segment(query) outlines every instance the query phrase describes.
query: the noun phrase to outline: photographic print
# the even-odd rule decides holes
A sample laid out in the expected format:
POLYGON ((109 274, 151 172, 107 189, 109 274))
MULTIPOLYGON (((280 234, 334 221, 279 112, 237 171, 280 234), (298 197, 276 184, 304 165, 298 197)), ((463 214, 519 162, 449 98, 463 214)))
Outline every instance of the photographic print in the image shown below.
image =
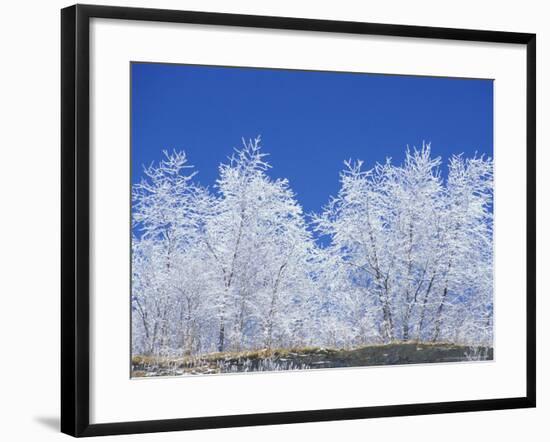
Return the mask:
POLYGON ((493 80, 361 73, 133 62, 131 66, 131 377, 203 375, 438 363, 474 362, 493 360, 493 80))

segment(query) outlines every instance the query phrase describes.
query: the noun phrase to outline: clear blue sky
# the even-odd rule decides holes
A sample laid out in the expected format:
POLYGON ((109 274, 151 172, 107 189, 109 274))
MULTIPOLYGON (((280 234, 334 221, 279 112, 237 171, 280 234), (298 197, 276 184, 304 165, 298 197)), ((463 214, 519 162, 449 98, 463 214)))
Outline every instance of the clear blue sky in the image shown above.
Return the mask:
POLYGON ((132 148, 132 183, 138 182, 142 175, 142 165, 161 159, 163 149, 183 149, 198 172, 196 179, 211 188, 218 174, 217 168, 241 143, 241 137, 250 138, 261 135, 272 169, 271 176, 288 178, 306 212, 319 211, 338 190, 338 176, 346 159, 363 159, 369 168, 389 156, 397 163, 402 162, 406 145, 419 146, 423 141, 431 142, 433 154, 447 159, 450 155, 462 152, 469 156, 477 152, 493 156, 493 80, 483 80, 261 69, 215 67, 145 63, 132 63, 131 68, 132 81, 131 120, 132 148))

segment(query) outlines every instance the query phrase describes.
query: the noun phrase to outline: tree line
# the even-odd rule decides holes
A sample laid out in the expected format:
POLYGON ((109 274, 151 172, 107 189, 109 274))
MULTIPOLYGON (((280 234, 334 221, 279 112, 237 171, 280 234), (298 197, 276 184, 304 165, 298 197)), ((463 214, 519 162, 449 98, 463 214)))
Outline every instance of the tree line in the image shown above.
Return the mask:
POLYGON ((362 161, 348 161, 340 175, 340 189, 319 213, 306 215, 286 179, 272 178, 259 139, 247 141, 219 168, 219 176, 212 190, 199 184, 184 152, 164 152, 164 159, 144 169, 143 179, 132 187, 132 349, 134 354, 159 355, 194 355, 212 352, 315 346, 350 348, 371 344, 400 341, 441 342, 492 346, 493 318, 493 202, 492 160, 483 156, 468 158, 458 154, 450 158, 443 178, 441 157, 432 157, 429 144, 406 152, 403 164, 395 166, 390 160, 366 170, 362 161))

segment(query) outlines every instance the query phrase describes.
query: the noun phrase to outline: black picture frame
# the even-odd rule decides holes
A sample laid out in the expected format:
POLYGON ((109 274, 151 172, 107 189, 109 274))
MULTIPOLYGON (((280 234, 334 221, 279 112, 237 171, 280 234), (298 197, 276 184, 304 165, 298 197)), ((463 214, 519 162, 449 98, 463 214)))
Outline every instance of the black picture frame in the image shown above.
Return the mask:
POLYGON ((536 34, 383 24, 200 12, 88 5, 76 5, 61 10, 61 431, 74 437, 262 425, 414 415, 535 407, 536 401, 536 205, 536 34), (89 106, 90 18, 100 18, 214 25, 351 34, 457 40, 479 42, 511 43, 526 46, 527 110, 526 142, 527 146, 527 264, 526 395, 522 397, 352 408, 315 410, 222 416, 90 424, 90 374, 89 370, 90 352, 90 221, 90 135, 89 106))

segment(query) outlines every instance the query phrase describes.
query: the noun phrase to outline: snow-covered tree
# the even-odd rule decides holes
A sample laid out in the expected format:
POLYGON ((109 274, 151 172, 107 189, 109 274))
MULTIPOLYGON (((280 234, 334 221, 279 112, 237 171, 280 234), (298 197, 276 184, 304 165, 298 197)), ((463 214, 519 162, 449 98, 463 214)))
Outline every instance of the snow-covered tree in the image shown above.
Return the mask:
POLYGON ((460 155, 449 158, 448 173, 442 173, 442 159, 432 157, 429 144, 406 152, 404 162, 397 166, 389 160, 366 170, 362 161, 347 161, 340 177, 340 189, 320 214, 313 214, 309 223, 287 179, 273 178, 259 139, 245 141, 219 169, 219 175, 213 190, 200 186, 184 152, 165 152, 164 159, 144 169, 144 179, 132 189, 132 325, 133 353, 157 355, 197 355, 213 352, 301 347, 306 345, 351 348, 373 343, 401 341, 436 342, 441 341, 472 345, 492 346, 493 298, 492 160, 484 157, 465 158, 460 155), (326 237, 325 247, 315 238, 320 235, 326 237))
MULTIPOLYGON (((365 299, 367 316, 376 315, 375 322, 380 340, 387 343, 396 340, 441 340, 444 323, 448 328, 446 338, 456 324, 459 308, 463 310, 469 302, 482 302, 486 327, 491 327, 492 307, 491 273, 492 269, 492 161, 482 158, 463 160, 461 156, 450 159, 447 182, 442 179, 440 171, 441 158, 432 158, 429 144, 419 150, 407 151, 403 166, 393 166, 390 161, 365 171, 361 161, 346 163, 347 168, 341 175, 341 187, 338 194, 315 220, 316 229, 332 238, 330 251, 334 257, 346 270, 337 274, 343 275, 348 294, 359 291, 365 299)), ((470 308, 469 315, 477 309, 470 308)))
POLYGON ((218 279, 222 282, 217 301, 219 327, 217 343, 218 352, 225 350, 229 337, 234 348, 241 348, 252 343, 259 344, 256 336, 262 336, 261 344, 270 348, 277 336, 280 340, 286 332, 282 314, 290 305, 299 303, 309 281, 307 267, 308 255, 314 244, 306 227, 302 210, 289 186, 287 180, 270 178, 266 172, 270 167, 261 151, 259 138, 243 143, 243 148, 236 150, 227 164, 220 165, 220 176, 216 185, 217 194, 211 215, 206 219, 204 241, 211 258, 213 268, 218 270, 218 279))
POLYGON ((188 173, 190 167, 184 152, 164 153, 165 159, 144 169, 144 179, 138 184, 133 186, 132 225, 140 234, 139 238, 134 235, 132 242, 132 307, 134 314, 134 343, 146 353, 160 353, 168 351, 176 346, 189 350, 197 338, 199 317, 198 309, 204 307, 208 291, 200 291, 196 288, 208 285, 207 274, 201 261, 201 253, 197 246, 199 242, 204 190, 192 183, 193 173, 188 173))

